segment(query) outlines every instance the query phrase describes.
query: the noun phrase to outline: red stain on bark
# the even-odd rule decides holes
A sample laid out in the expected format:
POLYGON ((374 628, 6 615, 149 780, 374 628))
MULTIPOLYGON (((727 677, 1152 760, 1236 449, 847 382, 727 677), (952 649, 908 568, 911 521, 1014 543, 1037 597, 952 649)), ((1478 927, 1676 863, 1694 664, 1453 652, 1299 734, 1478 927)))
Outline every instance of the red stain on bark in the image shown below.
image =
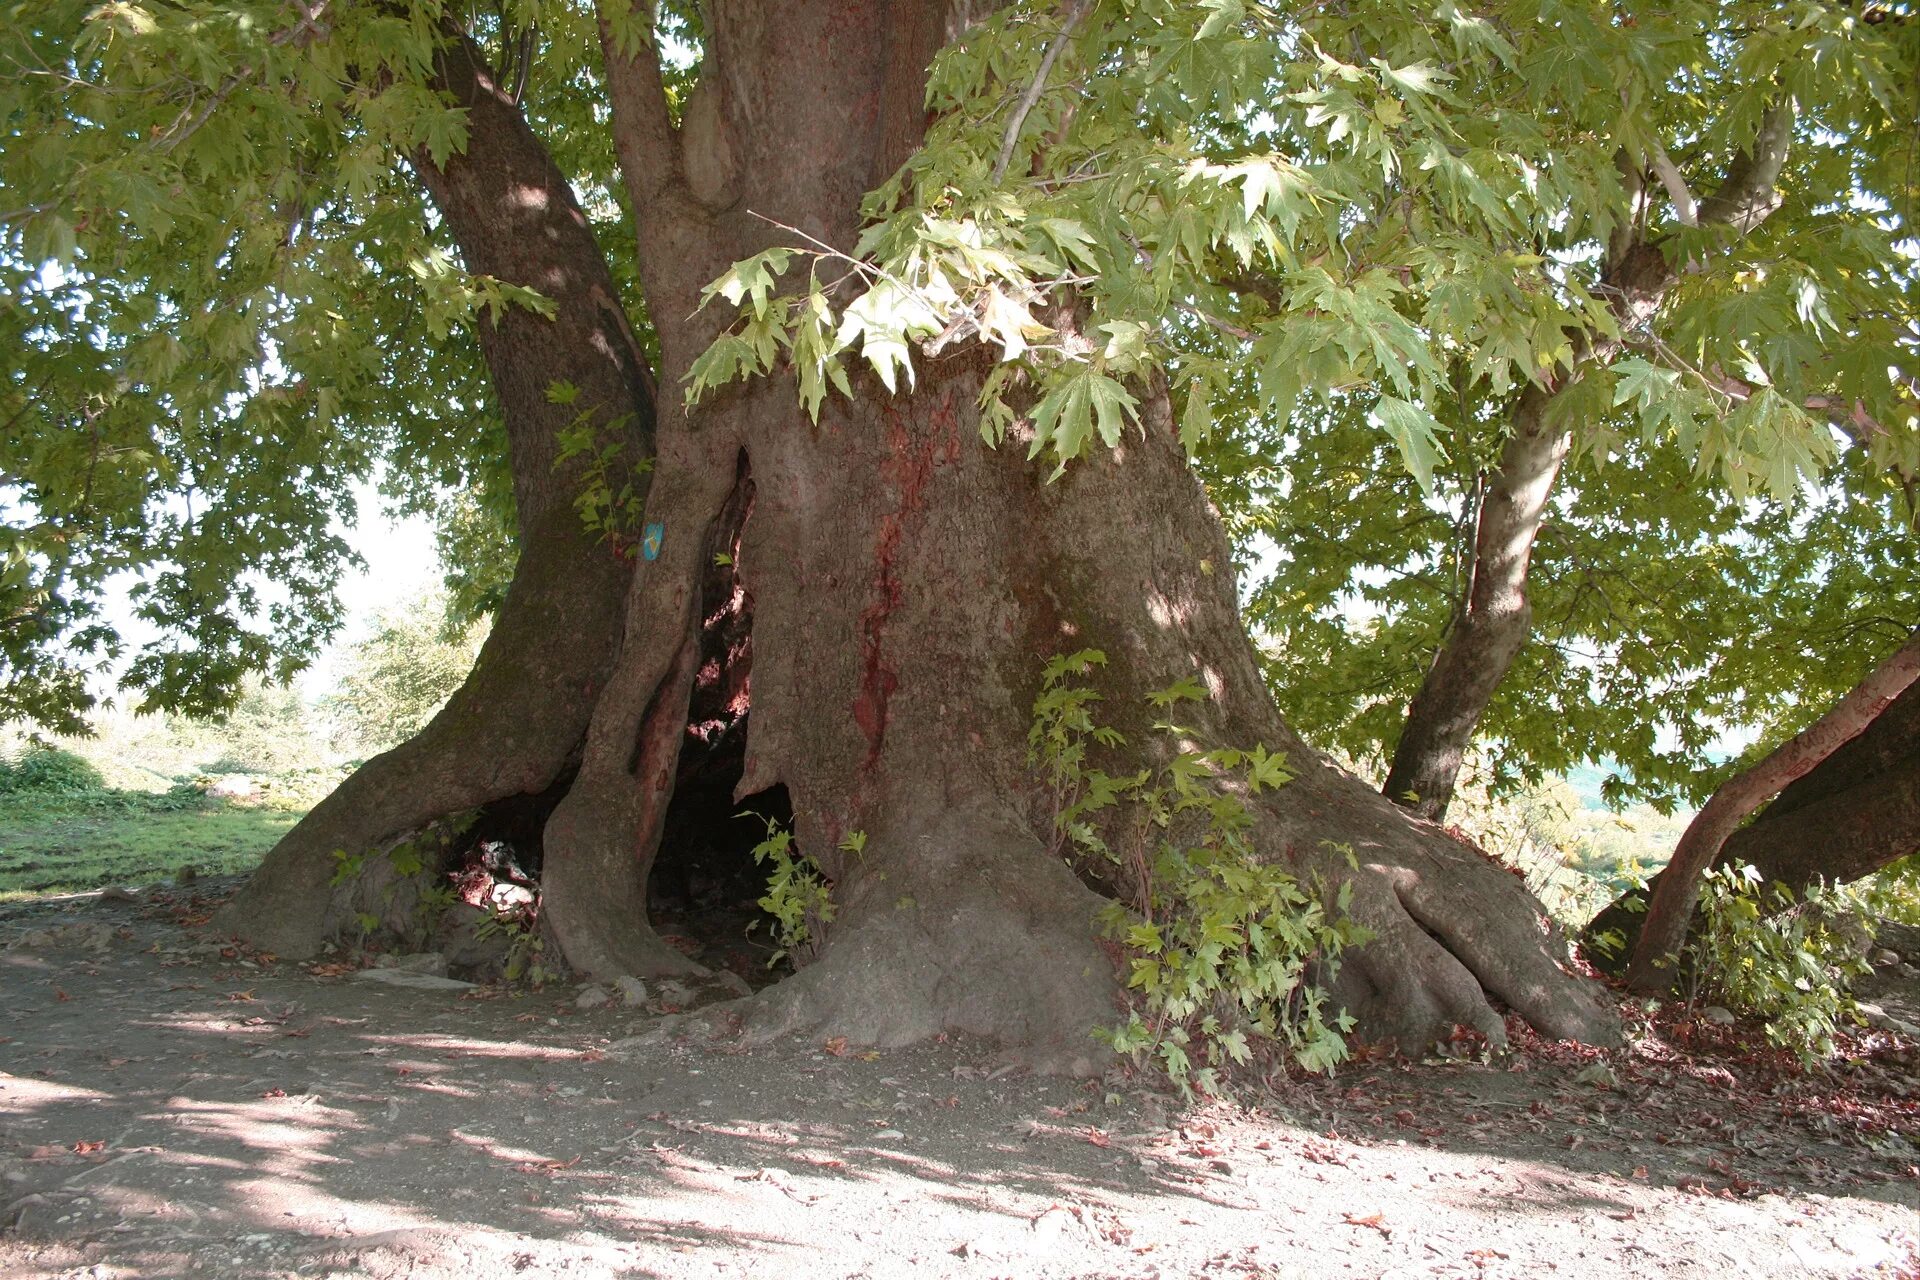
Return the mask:
POLYGON ((868 743, 867 765, 870 769, 880 756, 888 721, 888 702, 899 686, 898 674, 884 661, 883 644, 887 622, 900 603, 902 590, 895 568, 905 523, 923 509, 926 488, 944 449, 950 460, 957 458, 957 423, 950 402, 943 401, 933 414, 933 429, 917 437, 907 426, 898 408, 890 405, 886 410, 888 455, 880 470, 883 480, 898 493, 898 503, 881 518, 873 556, 874 571, 872 595, 860 618, 862 685, 852 704, 853 717, 868 743))

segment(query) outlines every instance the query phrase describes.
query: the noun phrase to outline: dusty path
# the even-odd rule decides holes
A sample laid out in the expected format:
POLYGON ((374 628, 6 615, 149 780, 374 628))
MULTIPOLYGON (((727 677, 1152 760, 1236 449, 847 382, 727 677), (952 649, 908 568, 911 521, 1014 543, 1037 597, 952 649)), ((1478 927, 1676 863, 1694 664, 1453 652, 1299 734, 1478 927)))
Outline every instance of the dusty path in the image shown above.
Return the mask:
POLYGON ((1359 1064, 1332 1082, 1293 1087, 1264 1110, 1180 1110, 1123 1082, 1070 1082, 996 1072, 989 1047, 957 1042, 886 1055, 835 1054, 814 1043, 742 1053, 645 1034, 658 1020, 642 1008, 575 1009, 571 990, 534 995, 398 989, 285 964, 255 966, 192 931, 207 902, 158 891, 133 904, 83 898, 0 909, 0 1030, 0 1276, 977 1276, 1920 1276, 1915 1056, 1882 1034, 1869 1062, 1819 1089, 1734 1070, 1655 1038, 1607 1063, 1542 1045, 1499 1065, 1359 1064))

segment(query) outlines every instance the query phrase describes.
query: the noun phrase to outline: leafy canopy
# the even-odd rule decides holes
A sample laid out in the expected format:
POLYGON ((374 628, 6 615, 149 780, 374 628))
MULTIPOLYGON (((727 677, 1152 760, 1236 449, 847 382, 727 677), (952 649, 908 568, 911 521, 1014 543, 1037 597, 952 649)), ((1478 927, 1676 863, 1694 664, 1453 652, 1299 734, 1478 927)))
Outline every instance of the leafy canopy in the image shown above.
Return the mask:
MULTIPOLYGON (((1253 599, 1254 620, 1279 642, 1274 674, 1308 719, 1365 745, 1444 621, 1456 528, 1522 387, 1550 387, 1582 460, 1542 552, 1553 581, 1540 611, 1561 629, 1520 678, 1548 691, 1538 709, 1496 708, 1496 729, 1541 763, 1618 747, 1618 719, 1541 725, 1616 677, 1637 723, 1697 716, 1785 683, 1785 658, 1724 667, 1677 702, 1668 694, 1750 607, 1790 590, 1820 603, 1796 644, 1822 653, 1866 616, 1913 619, 1910 586, 1887 587, 1845 553, 1850 539, 1897 565, 1890 479, 1918 473, 1912 231, 1920 29, 1906 5, 1691 3, 1645 12, 1556 0, 1287 6, 1230 0, 1006 4, 945 51, 932 70, 928 143, 870 198, 860 243, 825 247, 798 235, 716 281, 708 305, 738 308, 738 323, 693 368, 692 395, 744 373, 789 369, 811 413, 864 366, 889 388, 911 386, 916 361, 958 341, 984 341, 1001 357, 983 399, 983 431, 1060 465, 1140 428, 1145 398, 1164 393, 1249 562, 1279 566, 1253 599), (1744 234, 1695 216, 1783 108, 1793 130, 1773 216, 1744 234), (1622 238, 1659 247, 1677 273, 1652 316, 1626 310, 1605 268, 1622 238), (1376 595, 1375 631, 1351 622, 1353 592, 1376 595), (1617 606, 1635 580, 1643 607, 1617 606)), ((244 671, 298 667, 332 631, 354 481, 378 474, 392 498, 445 515, 446 544, 473 566, 457 595, 469 614, 497 597, 511 509, 502 433, 471 333, 507 307, 547 307, 539 295, 464 271, 412 172, 461 149, 464 120, 431 86, 434 42, 461 29, 524 88, 528 116, 580 193, 640 320, 591 8, 580 0, 294 4, 277 0, 0 4, 0 671, 0 714, 71 724, 90 704, 86 677, 121 646, 99 611, 114 574, 140 574, 139 611, 159 636, 132 655, 126 682, 152 703, 207 711, 230 703, 244 671)), ((675 103, 700 68, 702 27, 691 6, 667 5, 650 29, 667 47, 675 103)), ((649 24, 613 5, 628 38, 649 24)))
POLYGON ((1524 388, 1550 393, 1549 426, 1571 435, 1575 457, 1536 554, 1532 593, 1540 631, 1482 725, 1499 791, 1589 758, 1618 761, 1614 798, 1699 799, 1722 771, 1700 768, 1710 743, 1728 727, 1777 732, 1805 705, 1827 702, 1920 620, 1911 532, 1920 459, 1920 329, 1913 222, 1920 151, 1920 34, 1910 12, 1840 5, 1692 4, 1643 13, 1578 3, 1300 6, 1142 3, 1010 6, 936 65, 932 101, 944 113, 926 148, 868 202, 874 224, 846 253, 800 239, 739 264, 708 292, 742 317, 694 369, 690 391, 786 363, 810 413, 863 361, 888 388, 912 383, 914 358, 968 337, 994 345, 1001 361, 981 400, 988 439, 1013 436, 1059 467, 1140 425, 1138 390, 1161 383, 1256 582, 1246 603, 1283 702, 1307 734, 1362 759, 1384 755, 1466 589, 1475 514, 1524 388))

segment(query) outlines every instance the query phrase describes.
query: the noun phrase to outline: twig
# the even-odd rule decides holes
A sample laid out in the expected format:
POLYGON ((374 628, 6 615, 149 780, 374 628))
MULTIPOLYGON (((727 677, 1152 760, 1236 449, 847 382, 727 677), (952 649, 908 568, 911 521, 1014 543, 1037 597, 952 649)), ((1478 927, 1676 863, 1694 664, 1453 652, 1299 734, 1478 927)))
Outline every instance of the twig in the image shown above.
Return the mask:
POLYGON ((1259 336, 1252 331, 1236 325, 1190 304, 1184 303, 1174 303, 1174 309, 1194 317, 1223 333, 1242 341, 1252 342, 1259 336))
POLYGON ((1034 78, 1009 119, 992 175, 992 182, 996 184, 1002 180, 1009 165, 1025 120, 1043 92, 1051 70, 1072 32, 1087 11, 1088 5, 1082 2, 1071 5, 1061 28, 1047 47, 1034 78))

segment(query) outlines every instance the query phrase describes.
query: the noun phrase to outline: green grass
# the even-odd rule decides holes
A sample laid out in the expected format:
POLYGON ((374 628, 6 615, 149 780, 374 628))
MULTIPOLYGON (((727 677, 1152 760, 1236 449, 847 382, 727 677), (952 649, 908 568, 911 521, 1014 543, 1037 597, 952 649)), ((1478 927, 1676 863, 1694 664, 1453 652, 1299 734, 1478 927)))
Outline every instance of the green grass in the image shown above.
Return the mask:
POLYGON ((135 886, 168 879, 189 864, 205 875, 249 872, 307 809, 305 798, 246 803, 201 796, 184 787, 168 793, 105 791, 79 798, 28 796, 0 797, 0 901, 119 885, 135 886))

